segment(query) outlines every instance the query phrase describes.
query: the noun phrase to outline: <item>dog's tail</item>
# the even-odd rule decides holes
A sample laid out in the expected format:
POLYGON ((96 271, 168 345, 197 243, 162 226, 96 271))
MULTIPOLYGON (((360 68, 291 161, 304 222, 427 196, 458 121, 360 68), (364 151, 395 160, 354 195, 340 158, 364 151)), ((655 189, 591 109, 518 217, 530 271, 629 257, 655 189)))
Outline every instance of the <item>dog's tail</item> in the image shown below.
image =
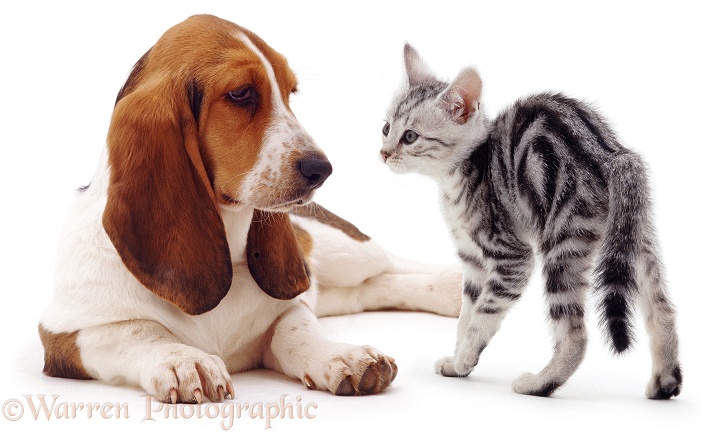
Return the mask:
POLYGON ((601 245, 598 264, 596 268, 596 287, 601 296, 598 305, 602 328, 606 334, 608 343, 615 352, 622 353, 634 343, 634 335, 631 321, 636 296, 639 290, 637 264, 649 222, 649 190, 645 167, 640 157, 631 151, 624 150, 614 155, 606 167, 608 185, 609 203, 606 233, 601 245))

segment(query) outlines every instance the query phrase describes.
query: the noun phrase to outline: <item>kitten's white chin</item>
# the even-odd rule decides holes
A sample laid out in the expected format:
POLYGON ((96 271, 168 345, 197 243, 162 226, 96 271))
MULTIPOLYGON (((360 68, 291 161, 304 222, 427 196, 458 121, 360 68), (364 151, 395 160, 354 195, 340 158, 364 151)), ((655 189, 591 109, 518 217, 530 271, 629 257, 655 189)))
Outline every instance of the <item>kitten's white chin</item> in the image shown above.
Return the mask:
POLYGON ((386 161, 385 164, 391 171, 397 174, 404 174, 408 172, 407 168, 402 162, 394 160, 395 161, 386 161))
POLYGON ((389 169, 394 173, 399 174, 405 174, 408 172, 406 168, 405 167, 389 165, 389 169))

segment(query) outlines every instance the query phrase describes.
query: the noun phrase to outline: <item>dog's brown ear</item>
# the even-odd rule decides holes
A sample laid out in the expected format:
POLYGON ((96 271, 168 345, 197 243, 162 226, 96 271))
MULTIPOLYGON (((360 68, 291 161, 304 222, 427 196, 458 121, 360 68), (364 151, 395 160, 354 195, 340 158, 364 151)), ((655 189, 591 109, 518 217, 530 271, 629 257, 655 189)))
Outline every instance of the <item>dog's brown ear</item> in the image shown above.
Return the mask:
POLYGON ((108 136, 108 162, 110 173, 107 202, 103 217, 103 226, 125 265, 140 282, 157 295, 190 314, 200 314, 215 308, 229 290, 232 278, 232 266, 224 227, 199 149, 195 106, 201 101, 195 101, 195 82, 181 83, 170 77, 154 77, 145 67, 147 53, 137 65, 120 94, 115 107, 108 136))
POLYGON ((303 254, 298 243, 292 226, 288 214, 284 213, 271 213, 255 209, 247 239, 247 262, 250 273, 259 286, 265 293, 274 298, 284 300, 292 299, 307 290, 311 286, 303 254))

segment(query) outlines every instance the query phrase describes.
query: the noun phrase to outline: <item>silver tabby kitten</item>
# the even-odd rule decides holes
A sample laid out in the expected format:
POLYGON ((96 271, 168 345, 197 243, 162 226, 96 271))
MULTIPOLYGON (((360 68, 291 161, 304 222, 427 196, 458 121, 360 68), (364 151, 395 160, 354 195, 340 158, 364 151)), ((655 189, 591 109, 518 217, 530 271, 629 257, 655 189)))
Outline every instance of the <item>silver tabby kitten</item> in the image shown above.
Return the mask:
POLYGON ((589 287, 592 268, 595 276, 594 287, 600 294, 599 313, 611 347, 617 354, 626 350, 634 340, 630 320, 637 299, 644 315, 651 342, 653 373, 645 394, 651 399, 667 399, 680 393, 682 379, 679 361, 674 308, 667 295, 651 217, 650 200, 645 168, 639 156, 621 146, 602 118, 586 104, 559 94, 542 93, 519 100, 495 119, 489 121, 480 104, 482 82, 474 69, 464 69, 450 85, 437 79, 410 45, 404 47, 404 58, 408 81, 400 95, 393 100, 383 130, 382 160, 395 172, 417 172, 437 179, 443 212, 464 267, 463 304, 458 323, 455 354, 437 361, 436 371, 445 376, 468 376, 511 306, 519 299, 532 273, 535 255, 541 258, 548 311, 555 341, 552 359, 538 374, 524 374, 515 381, 512 388, 519 393, 548 397, 568 380, 583 359, 587 340, 584 322, 586 292, 589 287))

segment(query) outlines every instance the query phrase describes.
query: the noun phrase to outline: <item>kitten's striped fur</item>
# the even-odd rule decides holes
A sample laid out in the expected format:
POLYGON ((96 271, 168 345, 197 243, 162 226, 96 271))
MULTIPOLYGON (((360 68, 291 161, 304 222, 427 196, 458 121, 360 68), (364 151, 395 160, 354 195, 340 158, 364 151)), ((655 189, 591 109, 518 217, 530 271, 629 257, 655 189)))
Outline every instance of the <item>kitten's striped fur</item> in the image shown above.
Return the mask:
POLYGON ((463 305, 458 325, 455 355, 438 361, 436 371, 445 376, 467 376, 478 362, 479 356, 498 329, 505 314, 520 297, 530 277, 535 256, 541 257, 548 313, 555 341, 553 358, 539 374, 525 374, 513 383, 515 392, 548 397, 570 377, 582 361, 586 345, 585 296, 595 274, 594 288, 600 293, 599 313, 612 350, 621 353, 634 341, 630 320, 637 297, 651 338, 653 373, 645 394, 652 399, 666 399, 679 394, 682 380, 679 362, 674 308, 668 297, 651 218, 648 182, 643 162, 638 155, 622 147, 604 120, 586 104, 559 94, 543 93, 520 100, 490 122, 480 106, 481 80, 474 70, 465 68, 451 85, 440 81, 431 72, 413 48, 407 45, 404 51, 408 83, 392 103, 383 132, 382 158, 396 172, 417 172, 434 177, 439 183, 442 209, 464 267, 463 305))

